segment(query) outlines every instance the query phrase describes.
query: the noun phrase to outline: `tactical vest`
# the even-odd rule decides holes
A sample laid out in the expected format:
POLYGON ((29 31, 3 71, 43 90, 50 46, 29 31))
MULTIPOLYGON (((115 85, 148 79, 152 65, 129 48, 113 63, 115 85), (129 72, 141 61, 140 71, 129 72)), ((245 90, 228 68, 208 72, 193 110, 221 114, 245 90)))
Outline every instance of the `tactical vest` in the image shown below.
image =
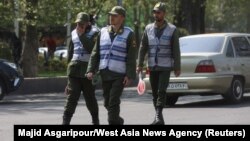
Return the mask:
POLYGON ((172 51, 172 47, 171 40, 174 32, 176 28, 174 25, 170 24, 167 25, 163 32, 163 33, 160 38, 157 38, 155 34, 155 27, 154 23, 152 24, 151 24, 146 27, 146 30, 148 37, 149 50, 148 57, 148 66, 151 67, 155 67, 157 66, 167 68, 172 68, 173 66, 172 51))
POLYGON ((76 30, 77 29, 73 30, 71 34, 72 38, 72 40, 74 47, 73 56, 71 60, 72 61, 77 61, 88 62, 90 57, 90 53, 85 49, 83 44, 82 44, 76 30))
POLYGON ((119 73, 124 74, 126 73, 126 69, 127 51, 127 40, 129 35, 132 31, 133 30, 127 27, 124 27, 124 30, 122 34, 118 34, 113 41, 112 43, 110 37, 108 30, 108 27, 105 27, 101 29, 100 44, 100 61, 99 70, 105 69, 107 68, 112 71, 119 73))

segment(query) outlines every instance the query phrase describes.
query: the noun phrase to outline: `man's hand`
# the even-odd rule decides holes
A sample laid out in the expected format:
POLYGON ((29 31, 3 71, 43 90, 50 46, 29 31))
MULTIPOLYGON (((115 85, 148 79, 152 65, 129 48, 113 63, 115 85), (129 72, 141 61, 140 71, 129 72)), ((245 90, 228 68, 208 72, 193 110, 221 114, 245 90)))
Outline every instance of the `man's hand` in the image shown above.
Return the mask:
POLYGON ((86 77, 90 80, 94 79, 93 78, 93 73, 92 72, 88 72, 86 75, 86 77))
POLYGON ((179 70, 175 70, 174 73, 176 77, 179 77, 181 73, 181 71, 179 70))
POLYGON ((68 84, 65 88, 65 92, 64 90, 65 94, 65 95, 69 95, 69 93, 68 84))
POLYGON ((123 83, 125 87, 129 86, 131 84, 132 80, 127 77, 126 75, 123 82, 123 83))
POLYGON ((141 67, 137 67, 136 71, 138 72, 136 73, 139 73, 143 71, 143 68, 141 67))
POLYGON ((88 27, 90 23, 86 23, 82 24, 81 23, 77 23, 76 29, 78 34, 79 36, 80 34, 80 36, 86 32, 86 28, 88 27))

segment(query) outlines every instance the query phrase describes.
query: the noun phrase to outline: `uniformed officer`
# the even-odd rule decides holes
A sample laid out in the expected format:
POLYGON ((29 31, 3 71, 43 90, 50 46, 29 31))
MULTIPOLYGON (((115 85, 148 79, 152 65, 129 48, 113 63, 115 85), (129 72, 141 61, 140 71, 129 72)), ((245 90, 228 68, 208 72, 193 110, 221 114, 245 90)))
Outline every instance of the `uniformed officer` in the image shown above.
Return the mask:
POLYGON ((89 17, 88 13, 80 12, 77 16, 75 23, 77 24, 76 28, 72 31, 71 36, 71 41, 68 50, 68 66, 67 70, 68 80, 68 84, 65 90, 67 95, 67 102, 65 106, 65 110, 63 116, 63 124, 66 125, 70 124, 71 119, 75 111, 81 92, 83 92, 84 100, 85 98, 86 105, 92 117, 92 122, 95 126, 99 124, 98 110, 98 106, 97 101, 95 95, 95 90, 93 85, 91 81, 86 78, 85 75, 87 67, 91 52, 94 46, 96 38, 99 33, 99 29, 95 27, 87 28, 90 26, 89 17))
POLYGON ((110 125, 122 125, 124 122, 123 118, 120 117, 120 98, 122 94, 124 87, 129 85, 132 79, 135 79, 136 75, 136 46, 134 34, 133 30, 128 27, 124 26, 125 16, 126 18, 126 12, 124 8, 120 6, 115 6, 109 13, 110 22, 110 26, 102 28, 100 33, 97 39, 97 42, 92 52, 90 61, 88 67, 87 72, 87 77, 91 80, 93 77, 94 72, 97 67, 100 71, 102 82, 104 101, 104 105, 108 112, 108 121, 110 125))
POLYGON ((150 81, 152 89, 153 97, 153 103, 156 111, 156 115, 154 120, 152 124, 155 125, 161 125, 165 124, 164 119, 162 113, 163 108, 165 104, 166 94, 166 89, 168 85, 170 76, 170 72, 173 70, 176 77, 180 76, 180 56, 179 41, 179 37, 178 32, 175 26, 167 22, 164 18, 166 14, 166 3, 159 2, 154 6, 153 13, 154 18, 156 22, 147 25, 143 35, 139 51, 138 59, 139 59, 137 68, 137 72, 141 72, 143 68, 143 64, 144 60, 146 54, 148 54, 148 66, 150 74, 150 81))

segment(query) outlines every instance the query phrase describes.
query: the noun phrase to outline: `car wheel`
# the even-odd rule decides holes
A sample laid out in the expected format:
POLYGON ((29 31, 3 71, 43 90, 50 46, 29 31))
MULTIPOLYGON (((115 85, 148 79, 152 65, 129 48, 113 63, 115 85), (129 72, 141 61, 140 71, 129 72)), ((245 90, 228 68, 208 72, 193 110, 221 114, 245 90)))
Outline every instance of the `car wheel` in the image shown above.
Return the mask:
POLYGON ((5 88, 3 83, 0 79, 0 100, 2 100, 5 94, 5 88))
POLYGON ((179 97, 180 96, 166 96, 166 105, 169 106, 174 106, 177 101, 179 97))
POLYGON ((239 103, 242 99, 244 91, 244 87, 243 82, 240 78, 234 78, 231 85, 229 90, 223 97, 231 103, 239 103))

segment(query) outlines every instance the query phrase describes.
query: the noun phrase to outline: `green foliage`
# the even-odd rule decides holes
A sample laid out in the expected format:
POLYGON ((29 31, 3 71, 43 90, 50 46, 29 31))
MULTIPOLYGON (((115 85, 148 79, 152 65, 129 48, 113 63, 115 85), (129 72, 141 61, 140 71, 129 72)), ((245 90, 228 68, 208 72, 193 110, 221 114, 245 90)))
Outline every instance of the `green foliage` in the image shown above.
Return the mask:
POLYGON ((69 8, 68 5, 69 2, 65 0, 40 0, 38 4, 38 15, 39 26, 57 25, 63 26, 66 22, 67 12, 69 8))
POLYGON ((0 27, 4 27, 9 28, 11 27, 13 23, 14 13, 13 3, 9 1, 0 1, 0 12, 1 18, 0 23, 0 27))
POLYGON ((67 63, 66 60, 56 60, 54 59, 50 61, 49 64, 50 69, 56 71, 65 71, 67 67, 67 63))
POLYGON ((9 45, 4 42, 0 42, 0 58, 2 59, 13 60, 11 50, 9 47, 9 45))
POLYGON ((67 67, 67 62, 65 58, 64 60, 54 59, 50 60, 48 65, 45 65, 45 59, 41 56, 39 56, 38 59, 38 67, 39 65, 38 69, 42 71, 46 70, 51 71, 66 71, 67 67))
MULTIPOLYGON (((63 27, 67 21, 68 15, 70 18, 70 23, 74 23, 76 13, 84 11, 90 13, 94 13, 98 15, 97 26, 102 27, 108 25, 108 11, 110 11, 113 6, 117 5, 117 0, 0 0, 0 13, 1 17, 0 24, 0 28, 8 29, 13 31, 14 27, 13 22, 16 18, 20 23, 20 30, 26 33, 26 24, 36 27, 51 30, 47 27, 61 27, 64 31, 63 27), (37 6, 33 3, 38 2, 37 6)), ((205 23, 206 28, 215 32, 250 32, 250 0, 206 0, 206 17, 205 23)), ((144 29, 147 24, 153 21, 152 10, 154 6, 159 0, 122 0, 123 6, 127 11, 126 24, 132 28, 138 30, 138 36, 141 36, 144 29)), ((176 11, 180 10, 178 4, 182 3, 186 0, 160 0, 163 2, 167 2, 167 15, 166 19, 171 23, 175 23, 174 19, 177 15, 176 11)), ((50 66, 46 68, 43 67, 43 60, 39 67, 43 71, 52 71, 56 70, 59 71, 66 70, 66 65, 60 62, 52 61, 50 66)), ((189 35, 186 29, 179 29, 181 36, 189 35)), ((0 53, 9 56, 3 50, 0 53)), ((65 31, 61 33, 66 33, 66 26, 65 31)), ((75 28, 73 24, 71 28, 75 28)), ((183 15, 178 15, 184 18, 183 15)))
POLYGON ((66 75, 67 65, 67 61, 65 60, 60 60, 56 59, 50 60, 48 65, 45 65, 45 61, 43 57, 41 56, 39 56, 38 59, 38 72, 39 76, 49 76, 47 77, 54 76, 62 75, 64 76, 66 75))
POLYGON ((178 28, 179 32, 179 36, 181 37, 189 35, 189 33, 186 29, 182 28, 178 28))
POLYGON ((66 72, 64 71, 39 71, 38 74, 37 78, 38 77, 55 77, 62 76, 66 76, 66 72))
POLYGON ((214 29, 218 31, 216 32, 250 32, 247 28, 250 24, 249 22, 250 20, 250 10, 249 12, 250 2, 247 0, 232 0, 228 1, 222 0, 209 0, 208 2, 207 0, 206 19, 206 24, 207 28, 214 29))
MULTIPOLYGON (((0 2, 0 11, 1 15, 0 26, 6 28, 13 27, 13 20, 18 18, 22 25, 28 21, 25 17, 26 12, 30 11, 34 14, 36 14, 35 19, 38 22, 33 21, 29 21, 32 25, 38 24, 38 26, 44 27, 53 25, 56 26, 63 26, 67 21, 67 13, 70 12, 71 14, 71 22, 73 23, 76 14, 81 11, 84 11, 92 13, 99 13, 99 18, 97 22, 98 26, 102 27, 106 25, 108 22, 107 12, 114 6, 118 3, 116 0, 52 0, 42 0, 38 1, 38 8, 36 9, 30 7, 26 0, 18 0, 19 13, 19 17, 16 17, 14 9, 14 0, 9 1, 5 0, 0 2)), ((206 27, 215 29, 218 31, 230 31, 247 32, 246 27, 250 24, 248 23, 249 19, 250 11, 249 12, 250 2, 247 0, 207 0, 206 5, 206 27)), ((127 10, 128 14, 126 24, 133 28, 135 23, 135 19, 139 20, 140 29, 143 29, 148 23, 152 21, 151 11, 153 7, 159 0, 123 0, 123 5, 127 10), (137 13, 134 12, 134 9, 137 9, 137 13), (137 18, 133 17, 137 15, 137 18)), ((167 17, 168 21, 173 22, 174 16, 176 8, 176 4, 182 1, 170 0, 160 0, 167 3, 167 17)))

